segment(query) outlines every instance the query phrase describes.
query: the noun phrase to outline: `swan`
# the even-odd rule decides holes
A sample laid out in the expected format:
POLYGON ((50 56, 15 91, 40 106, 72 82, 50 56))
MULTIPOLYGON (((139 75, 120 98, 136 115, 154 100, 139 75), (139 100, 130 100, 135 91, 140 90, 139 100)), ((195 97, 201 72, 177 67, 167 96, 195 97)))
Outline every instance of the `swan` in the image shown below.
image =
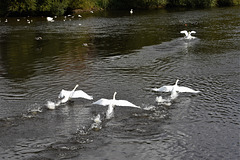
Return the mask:
POLYGON ((117 93, 118 92, 114 92, 113 97, 113 99, 108 99, 102 98, 92 104, 96 104, 106 106, 108 105, 108 108, 106 112, 106 119, 112 119, 110 118, 114 117, 114 107, 117 106, 125 106, 137 108, 141 109, 141 107, 137 106, 130 102, 125 100, 116 100, 115 97, 117 93))
POLYGON ((189 31, 189 32, 185 30, 184 30, 179 33, 185 34, 185 37, 183 38, 188 39, 194 39, 197 37, 191 36, 191 34, 195 34, 197 32, 195 31, 189 31))
POLYGON ((131 9, 130 12, 130 14, 133 14, 133 9, 131 9))
POLYGON ((65 103, 71 99, 74 98, 82 98, 90 100, 94 99, 93 98, 93 97, 88 95, 88 94, 81 90, 74 91, 76 90, 76 89, 79 85, 77 84, 72 91, 68 91, 63 89, 62 90, 59 95, 58 97, 60 100, 61 98, 60 103, 65 103))
POLYGON ((196 91, 192 89, 187 87, 179 86, 177 85, 179 81, 177 78, 175 85, 169 85, 163 86, 159 88, 156 88, 152 89, 153 91, 162 92, 174 92, 175 95, 175 92, 183 92, 194 93, 198 93, 201 91, 196 91))
POLYGON ((54 21, 52 17, 47 17, 47 21, 51 22, 55 22, 54 21))

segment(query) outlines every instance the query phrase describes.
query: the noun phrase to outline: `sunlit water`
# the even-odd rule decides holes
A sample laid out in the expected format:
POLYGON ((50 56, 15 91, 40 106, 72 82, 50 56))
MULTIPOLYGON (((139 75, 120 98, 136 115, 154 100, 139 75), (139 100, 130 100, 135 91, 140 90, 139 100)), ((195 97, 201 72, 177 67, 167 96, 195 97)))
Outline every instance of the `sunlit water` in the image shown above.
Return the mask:
POLYGON ((157 159, 239 159, 239 95, 239 88, 240 20, 239 7, 189 11, 167 11, 163 10, 145 11, 137 11, 132 15, 127 12, 106 12, 83 15, 83 18, 67 18, 65 22, 63 17, 58 18, 52 23, 43 18, 26 17, 17 22, 15 18, 8 18, 8 23, 4 22, 6 18, 1 18, 0 31, 0 159, 89 159, 93 160, 106 159, 117 160, 130 159, 134 160, 157 159), (45 104, 49 101, 56 101, 61 89, 72 90, 76 84, 85 92, 93 96, 95 101, 101 98, 112 98, 113 92, 118 91, 116 99, 125 99, 145 109, 122 107, 115 107, 115 117, 109 120, 103 118, 108 107, 92 105, 92 101, 81 99, 76 99, 71 103, 59 106, 56 110, 47 110, 45 104), (173 85, 176 79, 180 79, 179 84, 202 92, 198 94, 183 93, 169 105, 158 104, 155 100, 157 96, 169 97, 169 93, 155 93, 150 89, 164 85, 173 85), (197 39, 191 40, 184 40, 180 30, 195 30, 197 39), (91 128, 94 116, 101 113, 102 121, 101 128, 97 129, 91 128), (30 111, 41 108, 42 112, 30 111), (42 37, 42 40, 36 40, 35 37, 42 37), (26 20, 33 20, 29 25, 26 20))

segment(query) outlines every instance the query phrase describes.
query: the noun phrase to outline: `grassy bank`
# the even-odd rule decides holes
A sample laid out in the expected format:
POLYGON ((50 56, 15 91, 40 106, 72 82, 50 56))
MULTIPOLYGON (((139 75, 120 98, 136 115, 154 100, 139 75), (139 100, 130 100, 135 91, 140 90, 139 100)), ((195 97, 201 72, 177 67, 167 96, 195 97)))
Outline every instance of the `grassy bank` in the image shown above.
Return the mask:
POLYGON ((82 11, 86 10, 90 10, 95 9, 93 10, 106 9, 110 10, 123 9, 128 9, 132 8, 137 9, 160 8, 176 7, 199 8, 220 7, 227 6, 240 5, 240 0, 0 0, 0 16, 13 16, 18 15, 16 16, 35 15, 33 16, 42 15, 62 15, 77 9, 82 11))

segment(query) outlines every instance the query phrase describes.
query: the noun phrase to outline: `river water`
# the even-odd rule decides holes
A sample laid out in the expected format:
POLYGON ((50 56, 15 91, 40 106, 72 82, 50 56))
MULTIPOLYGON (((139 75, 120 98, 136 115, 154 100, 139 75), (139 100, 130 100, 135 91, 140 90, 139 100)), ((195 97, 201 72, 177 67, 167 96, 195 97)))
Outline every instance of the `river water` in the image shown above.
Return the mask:
POLYGON ((119 160, 128 159, 134 160, 179 159, 240 159, 239 149, 240 145, 239 124, 240 111, 239 104, 240 89, 239 85, 240 51, 240 16, 239 7, 199 10, 164 10, 136 11, 131 16, 128 11, 114 12, 84 13, 81 18, 68 16, 64 22, 64 17, 56 18, 54 22, 47 22, 45 17, 21 17, 19 22, 14 18, 8 18, 8 23, 1 17, 0 31, 0 159, 73 159, 96 160, 103 159, 119 160), (185 86, 202 92, 197 94, 189 93, 181 93, 170 105, 158 104, 155 100, 158 95, 166 98, 171 94, 154 92, 150 89, 167 85, 173 85, 178 78, 180 86, 185 86), (49 101, 56 101, 61 89, 72 90, 77 83, 79 88, 94 97, 93 101, 82 99, 75 99, 70 103, 60 105, 54 110, 48 110, 45 105, 49 101), (115 118, 107 120, 103 117, 108 107, 91 104, 101 98, 112 98, 114 91, 118 92, 115 98, 127 100, 143 108, 115 107, 115 118), (184 40, 180 30, 195 30, 197 38, 192 40, 184 40), (93 119, 99 113, 102 118, 102 128, 98 130, 91 129, 93 119), (42 112, 32 111, 39 108, 42 112), (40 40, 35 39, 42 36, 40 40))

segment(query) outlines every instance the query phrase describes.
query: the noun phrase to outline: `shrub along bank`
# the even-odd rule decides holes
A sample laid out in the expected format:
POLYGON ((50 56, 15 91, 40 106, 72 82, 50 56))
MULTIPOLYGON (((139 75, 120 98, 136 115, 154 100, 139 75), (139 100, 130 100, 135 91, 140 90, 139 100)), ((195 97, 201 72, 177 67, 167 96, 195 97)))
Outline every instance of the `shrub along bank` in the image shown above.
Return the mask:
POLYGON ((92 10, 107 9, 109 10, 128 9, 132 8, 137 9, 160 8, 176 7, 199 8, 220 7, 227 6, 240 5, 240 0, 0 0, 0 16, 30 15, 35 15, 33 16, 41 15, 62 15, 72 11, 76 9, 85 10, 92 10))

